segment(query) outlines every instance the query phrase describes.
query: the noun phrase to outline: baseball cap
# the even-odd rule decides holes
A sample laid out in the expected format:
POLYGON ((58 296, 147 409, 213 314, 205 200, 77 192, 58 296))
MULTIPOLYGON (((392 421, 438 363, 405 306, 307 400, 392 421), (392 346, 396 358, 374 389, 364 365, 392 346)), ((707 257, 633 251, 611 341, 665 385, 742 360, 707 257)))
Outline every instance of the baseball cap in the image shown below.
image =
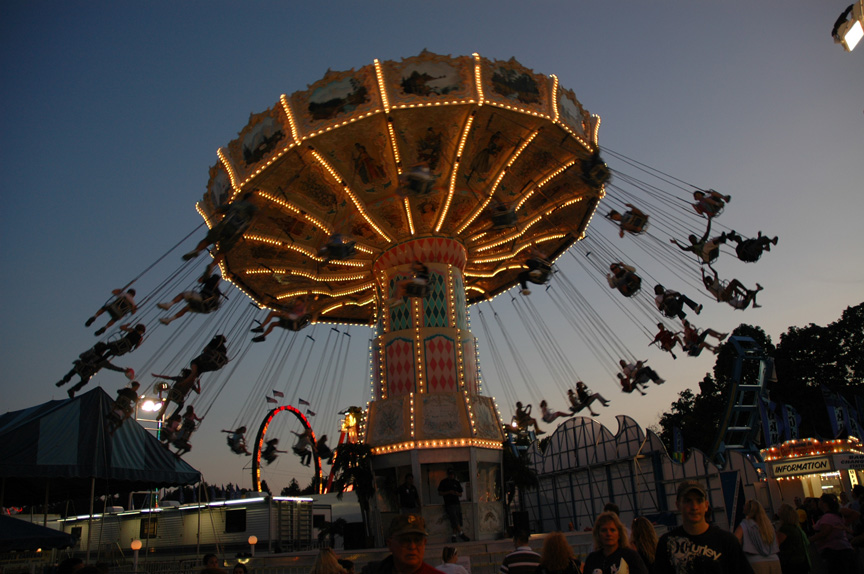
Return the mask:
POLYGON ((693 491, 697 492, 702 498, 707 499, 707 492, 704 486, 700 483, 696 481, 685 481, 678 485, 677 494, 677 499, 681 498, 687 494, 693 491))
POLYGON ((387 532, 387 539, 405 534, 420 534, 429 536, 425 529, 425 521, 421 516, 413 515, 397 515, 392 519, 387 532))

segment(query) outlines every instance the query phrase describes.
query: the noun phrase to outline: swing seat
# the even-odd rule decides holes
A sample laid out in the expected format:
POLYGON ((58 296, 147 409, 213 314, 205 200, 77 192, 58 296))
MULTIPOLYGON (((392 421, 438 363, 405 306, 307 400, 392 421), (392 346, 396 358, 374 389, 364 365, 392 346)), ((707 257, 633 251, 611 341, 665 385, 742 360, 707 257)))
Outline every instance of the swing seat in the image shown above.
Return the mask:
POLYGON ((206 372, 218 370, 225 366, 228 361, 227 355, 216 349, 206 349, 200 356, 200 361, 198 361, 200 372, 206 372))
POLYGON ((648 226, 648 215, 640 215, 628 210, 622 217, 620 224, 621 229, 633 235, 639 235, 645 232, 648 226))
POLYGON ((118 320, 130 312, 132 308, 131 303, 124 297, 118 297, 107 306, 106 310, 113 320, 118 320))
POLYGON ((763 249, 760 245, 758 240, 754 239, 749 239, 740 243, 736 248, 736 254, 739 259, 744 262, 757 262, 761 257, 763 249))
POLYGON ((294 319, 287 318, 280 320, 280 325, 284 328, 291 331, 295 332, 299 331, 305 327, 310 323, 311 318, 309 314, 306 314, 301 317, 294 319))
POLYGON ((638 275, 628 272, 622 284, 618 286, 619 292, 626 297, 631 297, 640 291, 641 287, 641 279, 638 275))
POLYGON ((606 183, 611 178, 611 172, 605 163, 600 158, 597 154, 587 162, 583 163, 582 176, 583 180, 588 184, 594 187, 599 187, 606 183))
POLYGON ((123 355, 133 350, 133 345, 131 341, 125 337, 119 339, 110 343, 109 343, 108 347, 114 356, 118 356, 123 355))
POLYGON ((219 309, 220 305, 220 300, 219 295, 214 295, 205 299, 203 298, 199 300, 195 299, 191 299, 186 302, 191 312, 202 314, 209 314, 219 309))

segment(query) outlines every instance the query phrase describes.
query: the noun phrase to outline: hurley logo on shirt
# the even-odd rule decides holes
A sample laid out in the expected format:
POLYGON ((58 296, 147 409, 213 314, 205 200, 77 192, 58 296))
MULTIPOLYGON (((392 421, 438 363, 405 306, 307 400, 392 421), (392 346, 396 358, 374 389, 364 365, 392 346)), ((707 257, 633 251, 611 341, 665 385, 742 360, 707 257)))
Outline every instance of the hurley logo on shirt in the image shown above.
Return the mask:
POLYGON ((699 556, 708 558, 714 561, 718 560, 722 554, 714 549, 706 545, 696 545, 687 538, 681 537, 669 537, 669 545, 670 555, 677 557, 690 557, 699 556))

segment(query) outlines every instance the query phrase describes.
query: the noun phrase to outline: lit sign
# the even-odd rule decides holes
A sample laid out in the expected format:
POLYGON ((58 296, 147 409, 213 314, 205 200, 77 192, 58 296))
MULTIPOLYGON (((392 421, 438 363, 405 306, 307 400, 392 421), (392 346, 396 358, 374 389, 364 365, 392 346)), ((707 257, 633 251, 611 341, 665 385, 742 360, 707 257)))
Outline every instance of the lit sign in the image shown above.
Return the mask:
POLYGON ((831 458, 815 458, 787 461, 775 463, 772 467, 772 473, 775 478, 806 474, 822 473, 832 471, 831 458))
POLYGON ((835 468, 838 469, 864 470, 864 455, 858 454, 844 454, 840 455, 835 455, 834 460, 835 468))

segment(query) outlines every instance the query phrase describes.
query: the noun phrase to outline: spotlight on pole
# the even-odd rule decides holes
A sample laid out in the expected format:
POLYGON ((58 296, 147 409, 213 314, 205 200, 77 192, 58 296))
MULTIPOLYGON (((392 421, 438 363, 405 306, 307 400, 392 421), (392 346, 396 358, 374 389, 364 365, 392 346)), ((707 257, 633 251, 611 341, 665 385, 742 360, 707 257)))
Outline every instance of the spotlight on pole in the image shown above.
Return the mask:
POLYGON ((834 39, 835 43, 840 43, 846 51, 851 52, 864 36, 864 0, 859 0, 847 8, 837 19, 832 30, 832 36, 834 39))
POLYGON ((257 544, 258 540, 256 536, 252 535, 248 537, 248 542, 251 548, 251 556, 254 557, 255 553, 255 545, 257 544))

